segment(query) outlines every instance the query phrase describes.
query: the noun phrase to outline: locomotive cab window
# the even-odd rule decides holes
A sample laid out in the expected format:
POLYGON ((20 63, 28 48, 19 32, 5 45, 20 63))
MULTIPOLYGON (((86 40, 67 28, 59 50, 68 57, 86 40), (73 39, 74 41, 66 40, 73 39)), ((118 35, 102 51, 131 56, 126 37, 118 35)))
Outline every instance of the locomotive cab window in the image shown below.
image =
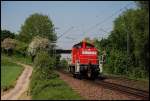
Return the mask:
POLYGON ((77 43, 79 44, 76 44, 72 47, 77 48, 81 48, 82 47, 82 43, 77 43))
POLYGON ((94 48, 94 45, 90 44, 87 43, 86 46, 86 48, 94 48))
POLYGON ((81 48, 81 45, 80 45, 76 48, 81 48))

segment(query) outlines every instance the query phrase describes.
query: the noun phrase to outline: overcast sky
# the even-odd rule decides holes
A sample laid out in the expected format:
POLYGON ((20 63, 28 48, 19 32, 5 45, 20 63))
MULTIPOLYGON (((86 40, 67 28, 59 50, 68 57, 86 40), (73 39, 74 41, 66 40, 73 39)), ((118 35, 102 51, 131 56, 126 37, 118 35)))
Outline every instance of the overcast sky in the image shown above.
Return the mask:
POLYGON ((24 24, 25 19, 34 13, 41 13, 45 15, 48 15, 53 22, 55 26, 55 27, 59 28, 55 31, 57 32, 57 36, 59 36, 64 33, 66 33, 58 40, 57 44, 60 48, 71 49, 72 45, 80 41, 86 37, 95 38, 95 37, 100 39, 103 37, 107 37, 108 35, 109 34, 104 31, 110 32, 111 31, 113 27, 113 23, 114 19, 118 17, 125 9, 121 9, 126 6, 127 9, 136 7, 135 3, 132 1, 1 1, 1 29, 6 29, 16 33, 18 33, 20 30, 21 25, 24 24), (95 27, 92 26, 97 26, 95 27), (67 30, 70 29, 69 31, 67 30))

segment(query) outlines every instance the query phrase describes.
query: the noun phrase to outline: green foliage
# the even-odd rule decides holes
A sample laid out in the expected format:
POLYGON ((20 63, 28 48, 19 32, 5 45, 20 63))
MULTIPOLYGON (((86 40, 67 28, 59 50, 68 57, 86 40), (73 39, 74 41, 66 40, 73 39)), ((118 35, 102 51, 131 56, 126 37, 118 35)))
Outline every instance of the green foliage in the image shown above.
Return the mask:
POLYGON ((112 50, 110 55, 111 56, 107 57, 110 61, 104 65, 104 70, 110 73, 121 75, 119 74, 126 74, 127 69, 128 69, 126 64, 128 63, 126 63, 127 61, 126 62, 127 58, 125 54, 116 50, 112 50))
POLYGON ((86 37, 83 39, 87 41, 85 42, 91 43, 91 41, 89 37, 86 37))
POLYGON ((42 68, 53 69, 55 65, 55 60, 51 57, 49 56, 48 52, 44 51, 39 51, 37 54, 36 58, 35 56, 35 62, 34 60, 35 67, 42 68))
MULTIPOLYGON (((50 80, 47 80, 43 78, 42 79, 40 78, 41 72, 39 71, 33 71, 33 74, 31 79, 30 88, 30 92, 33 100, 41 99, 42 100, 58 100, 62 99, 60 100, 67 99, 81 99, 81 97, 77 94, 69 87, 68 86, 66 83, 58 78, 58 74, 54 73, 56 72, 52 72, 56 75, 57 75, 57 77, 49 79, 50 80)), ((51 75, 53 74, 48 74, 51 75)))
POLYGON ((114 27, 107 39, 103 39, 99 41, 97 40, 95 40, 95 44, 97 48, 98 47, 100 54, 101 55, 102 55, 102 51, 105 49, 107 53, 107 55, 106 60, 110 60, 104 65, 104 68, 105 72, 122 75, 131 76, 137 78, 145 78, 149 76, 149 64, 148 66, 149 60, 149 11, 147 1, 137 1, 137 3, 139 6, 139 8, 135 9, 129 9, 122 13, 119 17, 115 19, 114 23, 114 27), (127 33, 129 36, 129 54, 127 54, 127 33))
POLYGON ((22 54, 15 54, 10 58, 13 60, 17 62, 19 62, 30 65, 34 65, 33 64, 30 58, 32 57, 29 56, 23 57, 22 54))
POLYGON ((8 37, 13 39, 14 37, 15 39, 15 34, 11 32, 8 30, 1 30, 1 40, 2 42, 5 38, 9 38, 8 37))
POLYGON ((28 46, 27 44, 21 41, 15 40, 17 39, 5 38, 2 43, 2 47, 1 45, 3 51, 1 51, 7 53, 8 53, 10 49, 12 52, 13 50, 12 55, 14 51, 15 54, 22 54, 24 57, 26 54, 26 50, 28 46), (6 51, 7 52, 5 52, 5 51, 6 51))
MULTIPOLYGON (((54 68, 56 63, 56 60, 47 53, 49 52, 43 51, 39 51, 37 55, 36 56, 34 63, 35 65, 31 80, 30 87, 30 92, 33 100, 34 99, 80 99, 80 97, 71 90, 71 88, 66 85, 63 81, 58 78, 59 76, 58 74, 54 72, 54 68)), ((64 61, 63 62, 64 64, 64 61)))
POLYGON ((17 64, 12 62, 13 59, 7 57, 3 55, 1 55, 1 60, 2 58, 1 63, 1 90, 3 91, 7 90, 12 87, 14 87, 15 84, 18 77, 21 73, 23 71, 23 67, 19 65, 17 65, 17 64))
POLYGON ((38 52, 39 51, 44 50, 42 51, 47 51, 48 52, 53 49, 52 45, 51 45, 49 40, 47 38, 43 38, 38 36, 35 36, 30 44, 29 43, 28 50, 28 54, 30 54, 32 56, 36 56, 38 52))
POLYGON ((16 43, 17 41, 16 45, 15 50, 17 54, 22 54, 24 57, 26 55, 26 51, 28 46, 29 45, 21 41, 17 40, 16 43))
POLYGON ((56 62, 56 68, 59 67, 60 63, 60 61, 61 55, 59 54, 55 54, 56 62))
POLYGON ((142 9, 144 9, 148 11, 149 9, 149 1, 136 1, 137 5, 142 9))
POLYGON ((66 59, 62 58, 64 59, 60 60, 59 67, 62 68, 67 68, 68 67, 68 63, 66 59))
MULTIPOLYGON (((37 99, 46 99, 44 100, 51 99, 80 99, 80 96, 73 92, 72 89, 65 84, 64 81, 63 81, 58 78, 59 76, 58 74, 54 72, 54 67, 55 67, 57 62, 54 57, 50 57, 50 56, 47 51, 38 51, 38 52, 35 58, 34 63, 34 68, 31 79, 30 86, 30 93, 32 97, 32 99, 36 100, 37 99)), ((57 58, 60 58, 60 55, 58 55, 57 58)))
POLYGON ((47 38, 51 41, 55 41, 56 39, 56 33, 54 31, 54 26, 52 22, 47 15, 44 15, 36 13, 31 15, 26 19, 26 20, 24 24, 23 26, 22 24, 21 30, 19 35, 19 39, 23 41, 24 42, 30 43, 33 37, 39 35, 41 37, 47 38))
POLYGON ((55 64, 56 61, 55 59, 52 58, 54 57, 49 57, 51 56, 47 53, 49 52, 43 51, 39 51, 36 56, 34 61, 35 69, 36 70, 41 72, 40 76, 41 74, 41 78, 48 79, 52 77, 48 74, 51 74, 53 70, 55 67, 56 62, 55 64))
POLYGON ((14 61, 15 62, 19 62, 30 65, 33 65, 33 63, 32 63, 30 58, 32 58, 28 56, 24 57, 20 54, 15 54, 10 57, 5 54, 1 53, 1 55, 7 58, 9 58, 9 59, 14 61))

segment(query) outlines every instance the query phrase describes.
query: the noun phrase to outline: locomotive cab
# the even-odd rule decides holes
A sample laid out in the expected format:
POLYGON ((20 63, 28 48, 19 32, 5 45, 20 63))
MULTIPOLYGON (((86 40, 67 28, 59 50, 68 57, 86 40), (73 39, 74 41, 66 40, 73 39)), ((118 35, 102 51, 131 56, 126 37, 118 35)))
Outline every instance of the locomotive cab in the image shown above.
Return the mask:
POLYGON ((71 63, 69 67, 69 71, 72 73, 74 77, 81 78, 84 76, 85 76, 91 79, 95 79, 99 74, 100 69, 99 67, 98 52, 96 48, 95 49, 94 45, 91 44, 84 41, 83 41, 79 43, 74 45, 72 48, 72 58, 71 63))

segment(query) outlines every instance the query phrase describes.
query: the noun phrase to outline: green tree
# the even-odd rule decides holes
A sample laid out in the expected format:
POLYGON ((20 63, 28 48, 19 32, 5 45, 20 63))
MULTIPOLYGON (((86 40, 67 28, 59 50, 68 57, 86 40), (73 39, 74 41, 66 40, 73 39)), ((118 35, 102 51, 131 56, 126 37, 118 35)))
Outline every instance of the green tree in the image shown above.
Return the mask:
POLYGON ((27 53, 26 51, 27 51, 28 46, 29 45, 21 41, 17 40, 16 40, 16 44, 15 51, 17 54, 20 54, 24 56, 25 57, 27 53))
MULTIPOLYGON (((32 55, 32 61, 34 61, 34 59, 38 52, 39 51, 43 50, 49 52, 49 54, 51 49, 52 51, 53 47, 50 43, 49 39, 40 37, 41 36, 35 36, 31 42, 28 47, 28 53, 31 57, 32 55)), ((51 55, 50 53, 49 55, 51 55)))
MULTIPOLYGON (((109 37, 111 41, 113 47, 118 50, 122 51, 126 51, 127 49, 127 35, 128 33, 130 37, 128 38, 130 39, 129 42, 130 43, 129 45, 130 53, 128 58, 132 58, 130 59, 126 60, 129 62, 127 64, 131 62, 135 62, 132 64, 127 66, 133 69, 130 70, 133 71, 134 71, 134 66, 135 67, 139 68, 136 70, 141 70, 138 72, 145 70, 145 71, 147 70, 148 72, 148 62, 149 54, 148 50, 149 40, 149 36, 148 31, 149 33, 148 25, 149 20, 147 16, 148 16, 146 12, 142 9, 138 9, 134 10, 130 9, 126 11, 115 20, 114 24, 114 28, 110 36, 109 37), (135 60, 134 58, 135 56, 135 60), (129 61, 127 60, 131 60, 129 61)), ((142 73, 139 74, 142 75, 142 73)), ((132 72, 134 73, 136 72, 132 72)), ((140 75, 139 77, 141 77, 140 75)))
POLYGON ((137 5, 142 9, 144 9, 148 11, 149 11, 149 1, 136 1, 137 5))
POLYGON ((30 43, 33 37, 39 35, 41 37, 47 38, 51 41, 56 41, 56 35, 54 27, 54 25, 50 19, 47 15, 44 15, 36 13, 31 15, 26 19, 26 20, 24 24, 23 26, 22 24, 21 30, 19 35, 19 39, 25 42, 30 43))
POLYGON ((135 77, 148 77, 149 73, 149 28, 149 3, 148 5, 147 1, 139 1, 135 3, 137 3, 138 7, 137 9, 129 9, 122 13, 119 17, 115 19, 114 23, 114 27, 107 39, 103 39, 99 41, 97 39, 95 42, 96 45, 100 51, 102 51, 104 47, 105 48, 107 52, 108 56, 108 60, 110 60, 106 65, 105 63, 104 68, 110 73, 121 74, 128 75, 132 75, 135 77), (129 42, 129 53, 131 53, 127 55, 127 42, 129 42), (128 39, 127 36, 127 35, 129 35, 128 39), (135 66, 136 68, 136 73, 135 70, 135 66), (126 40, 129 39, 129 41, 126 40))
POLYGON ((60 67, 63 68, 67 68, 68 67, 68 63, 66 59, 62 58, 64 59, 60 60, 60 67))
POLYGON ((10 38, 14 39, 15 38, 15 34, 11 32, 8 30, 1 30, 1 41, 5 40, 4 39, 9 37, 10 38))
POLYGON ((34 67, 37 72, 40 72, 40 78, 47 79, 51 78, 51 76, 54 76, 50 74, 53 73, 53 69, 55 68, 56 60, 52 58, 54 57, 50 57, 50 55, 48 54, 49 53, 43 50, 41 51, 39 51, 36 56, 34 62, 35 67, 34 65, 34 67))
POLYGON ((137 4, 138 4, 140 8, 138 9, 136 15, 139 17, 135 19, 135 25, 137 26, 134 26, 134 29, 136 29, 136 32, 134 33, 135 43, 136 43, 135 46, 135 54, 138 60, 139 66, 142 67, 143 67, 143 69, 147 71, 147 72, 149 76, 149 71, 148 73, 149 69, 149 1, 138 1, 137 4))

